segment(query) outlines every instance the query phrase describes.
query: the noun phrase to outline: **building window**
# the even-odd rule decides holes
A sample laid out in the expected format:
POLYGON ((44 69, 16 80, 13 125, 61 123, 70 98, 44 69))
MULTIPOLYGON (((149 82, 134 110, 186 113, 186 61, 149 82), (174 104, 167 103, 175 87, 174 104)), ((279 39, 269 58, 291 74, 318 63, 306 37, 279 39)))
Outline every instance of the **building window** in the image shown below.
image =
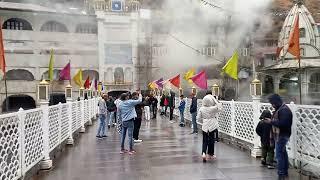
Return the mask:
POLYGON ((65 25, 61 23, 54 21, 48 21, 50 22, 46 22, 43 26, 42 24, 41 31, 52 32, 68 32, 68 31, 65 25))
POLYGON ((300 34, 300 38, 305 38, 306 36, 306 32, 305 28, 300 28, 299 30, 300 34))
POLYGON ((32 30, 32 28, 31 24, 27 21, 23 19, 15 18, 11 18, 4 22, 3 27, 3 29, 18 30, 32 30))
POLYGON ((139 3, 137 2, 133 2, 131 5, 131 11, 139 11, 140 7, 139 9, 139 3))
POLYGON ((242 51, 242 56, 248 56, 248 48, 243 48, 242 51))
POLYGON ((300 50, 300 54, 301 56, 305 56, 305 52, 306 53, 304 48, 301 48, 300 50))
POLYGON ((96 26, 93 24, 80 24, 78 25, 77 25, 76 29, 76 33, 92 34, 97 34, 97 26, 96 26))

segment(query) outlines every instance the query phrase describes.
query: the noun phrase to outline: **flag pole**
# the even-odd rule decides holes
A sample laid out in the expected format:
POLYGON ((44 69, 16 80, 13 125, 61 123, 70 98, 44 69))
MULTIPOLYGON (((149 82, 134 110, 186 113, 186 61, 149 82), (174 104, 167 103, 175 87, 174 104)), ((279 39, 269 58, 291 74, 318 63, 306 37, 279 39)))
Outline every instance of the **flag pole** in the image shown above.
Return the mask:
POLYGON ((6 74, 4 74, 4 79, 5 87, 5 91, 6 105, 6 111, 9 112, 9 103, 8 94, 7 85, 7 81, 6 74))
POLYGON ((301 70, 301 60, 299 57, 298 61, 299 59, 299 70, 298 68, 299 72, 299 92, 300 104, 302 104, 302 79, 301 75, 302 77, 301 70))

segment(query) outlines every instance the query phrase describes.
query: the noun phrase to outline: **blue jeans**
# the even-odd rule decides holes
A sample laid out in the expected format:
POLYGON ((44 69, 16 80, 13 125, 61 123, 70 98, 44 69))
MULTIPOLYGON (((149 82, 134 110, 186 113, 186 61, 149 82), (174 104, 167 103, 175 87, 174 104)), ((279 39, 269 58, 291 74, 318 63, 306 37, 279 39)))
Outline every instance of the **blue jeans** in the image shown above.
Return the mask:
POLYGON ((100 121, 98 129, 97 136, 105 136, 106 134, 106 115, 104 114, 99 114, 99 119, 100 121))
POLYGON ((193 112, 195 113, 191 113, 192 117, 193 131, 193 132, 197 133, 198 131, 196 118, 197 116, 197 112, 193 112))
POLYGON ((114 117, 114 112, 108 112, 108 125, 112 125, 113 123, 113 121, 112 121, 114 117))
POLYGON ((126 136, 127 131, 128 131, 128 135, 129 145, 130 150, 134 149, 133 148, 133 135, 134 123, 133 119, 128 121, 123 121, 122 124, 121 141, 121 150, 124 150, 124 144, 126 136))
POLYGON ((180 124, 184 124, 184 110, 179 110, 180 112, 180 124))
POLYGON ((288 156, 286 148, 287 143, 289 139, 289 137, 279 137, 278 141, 276 143, 276 155, 278 167, 278 175, 281 176, 287 176, 288 174, 289 163, 288 156))

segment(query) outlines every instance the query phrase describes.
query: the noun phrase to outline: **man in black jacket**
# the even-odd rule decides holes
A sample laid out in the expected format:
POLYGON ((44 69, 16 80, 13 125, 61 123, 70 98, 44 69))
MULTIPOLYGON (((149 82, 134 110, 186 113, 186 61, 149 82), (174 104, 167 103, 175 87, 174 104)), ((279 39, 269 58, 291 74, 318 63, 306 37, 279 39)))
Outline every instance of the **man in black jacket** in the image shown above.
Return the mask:
POLYGON ((169 101, 170 115, 170 121, 174 120, 173 119, 173 113, 175 106, 175 94, 172 90, 170 93, 169 101))
POLYGON ((157 99, 154 95, 151 95, 150 99, 149 99, 151 104, 151 108, 153 115, 152 119, 156 119, 157 113, 158 100, 157 99))
MULTIPOLYGON (((136 104, 135 109, 137 116, 134 121, 134 123, 133 138, 135 143, 139 143, 143 141, 140 139, 139 138, 139 133, 141 125, 142 119, 143 107, 143 103, 141 103, 137 105, 136 104)), ((132 92, 132 96, 134 100, 136 100, 138 96, 138 93, 134 92, 133 94, 132 92)))
POLYGON ((197 134, 198 132, 196 117, 197 117, 197 98, 196 98, 194 93, 192 93, 191 96, 192 100, 190 108, 190 112, 192 117, 193 131, 191 134, 197 134))
POLYGON ((292 112, 288 106, 284 104, 281 98, 278 94, 275 94, 269 97, 269 101, 275 110, 274 114, 273 112, 273 117, 270 119, 264 120, 268 123, 272 124, 275 128, 273 128, 274 137, 276 144, 276 153, 278 173, 278 178, 279 180, 283 180, 288 176, 288 172, 289 164, 288 155, 286 150, 286 146, 288 142, 291 135, 292 118, 293 118, 292 112))

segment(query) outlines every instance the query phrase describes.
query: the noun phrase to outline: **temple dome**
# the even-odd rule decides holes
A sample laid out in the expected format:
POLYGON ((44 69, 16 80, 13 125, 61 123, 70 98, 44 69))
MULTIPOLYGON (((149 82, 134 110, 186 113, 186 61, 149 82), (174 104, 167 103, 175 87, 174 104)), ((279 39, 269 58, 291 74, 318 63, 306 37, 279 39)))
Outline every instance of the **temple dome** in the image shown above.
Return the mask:
POLYGON ((280 55, 283 57, 285 54, 285 58, 293 58, 292 54, 287 53, 288 43, 290 33, 293 29, 293 26, 298 14, 299 14, 300 39, 300 43, 301 53, 302 59, 309 58, 319 58, 320 56, 320 42, 319 31, 317 25, 314 20, 311 14, 305 6, 301 3, 296 3, 290 11, 285 20, 279 37, 279 47, 284 47, 280 55))

